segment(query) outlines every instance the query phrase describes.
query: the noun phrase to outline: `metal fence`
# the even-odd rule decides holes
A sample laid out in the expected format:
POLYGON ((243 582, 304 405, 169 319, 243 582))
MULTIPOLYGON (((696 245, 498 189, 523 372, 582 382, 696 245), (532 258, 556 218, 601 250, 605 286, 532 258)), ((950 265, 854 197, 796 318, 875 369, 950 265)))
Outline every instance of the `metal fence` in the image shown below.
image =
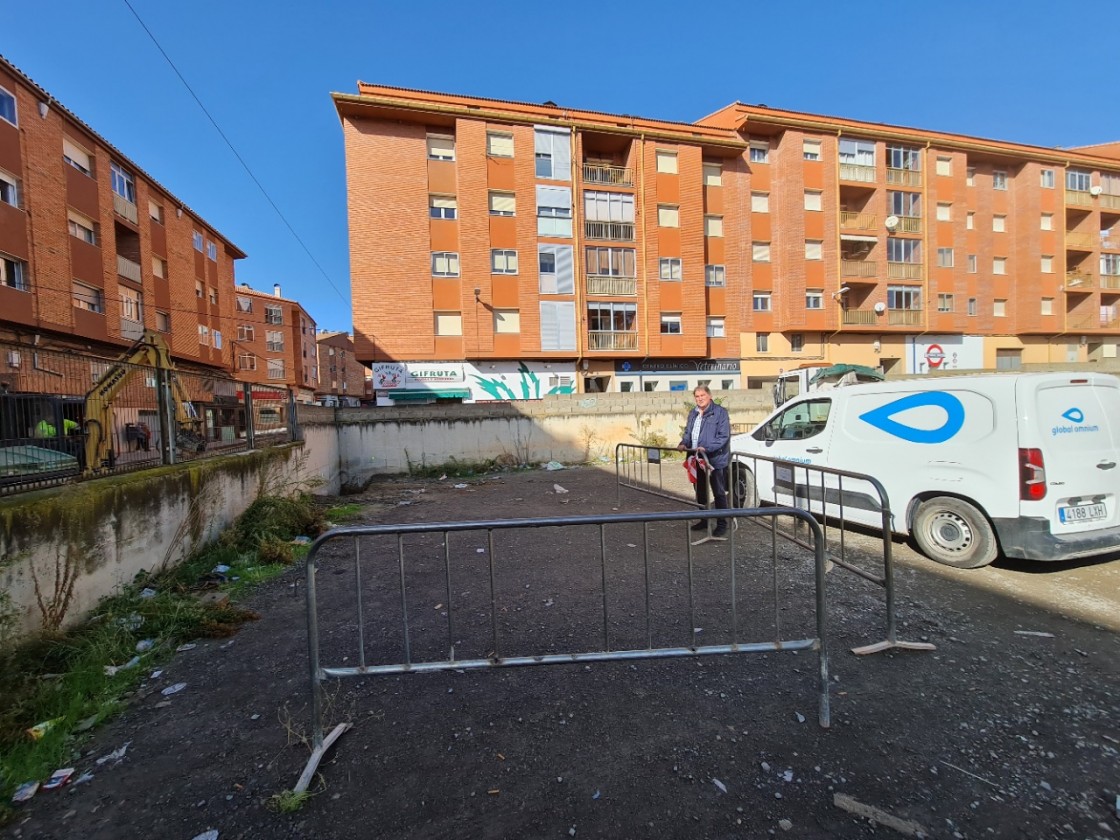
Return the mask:
POLYGON ((0 343, 0 495, 105 475, 202 458, 286 442, 294 438, 297 422, 295 397, 287 388, 244 383, 220 375, 169 369, 68 352, 0 343))

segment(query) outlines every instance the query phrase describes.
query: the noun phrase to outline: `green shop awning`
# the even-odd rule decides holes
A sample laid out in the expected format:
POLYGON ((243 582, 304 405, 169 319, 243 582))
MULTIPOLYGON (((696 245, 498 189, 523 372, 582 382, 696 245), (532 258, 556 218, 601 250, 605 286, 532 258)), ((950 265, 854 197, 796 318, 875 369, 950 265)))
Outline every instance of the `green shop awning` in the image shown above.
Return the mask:
POLYGON ((432 399, 468 399, 471 391, 464 389, 441 389, 437 390, 419 389, 396 389, 387 392, 387 397, 395 401, 420 401, 432 399))

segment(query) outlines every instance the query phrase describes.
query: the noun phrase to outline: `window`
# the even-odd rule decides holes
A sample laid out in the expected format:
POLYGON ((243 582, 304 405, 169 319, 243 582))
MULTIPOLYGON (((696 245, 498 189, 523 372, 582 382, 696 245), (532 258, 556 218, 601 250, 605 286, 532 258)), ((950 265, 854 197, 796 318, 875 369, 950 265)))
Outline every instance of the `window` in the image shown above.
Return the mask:
POLYGON ((806 190, 804 194, 804 209, 807 211, 822 211, 822 193, 819 191, 806 190))
POLYGON ((92 171, 91 154, 67 138, 63 137, 63 158, 66 163, 86 175, 91 175, 92 171))
POLYGON ((199 324, 197 328, 198 334, 198 340, 200 345, 210 346, 210 333, 208 325, 199 324))
POLYGON ((970 254, 967 258, 968 273, 978 273, 978 257, 974 254, 970 254))
POLYGON ((967 314, 970 316, 976 316, 978 311, 977 300, 976 298, 969 298, 967 305, 967 314))
POLYGON ((282 331, 266 330, 266 350, 273 352, 280 352, 284 350, 284 336, 282 331))
POLYGON ((954 310, 954 295, 942 293, 938 295, 938 300, 937 311, 941 313, 952 313, 954 310))
POLYGON ((16 100, 14 95, 5 88, 0 87, 0 117, 13 125, 18 125, 16 100))
POLYGON ((1006 257, 993 257, 993 274, 998 275, 1006 275, 1006 257))
POLYGON ((951 204, 947 203, 938 203, 936 207, 936 219, 939 221, 951 221, 951 204))
POLYGON ((1044 298, 1041 299, 1040 315, 1047 316, 1053 315, 1053 298, 1044 298))
POLYGON ((197 231, 192 232, 192 240, 194 249, 202 253, 204 249, 204 242, 203 235, 197 231))
POLYGON ((905 217, 916 218, 921 216, 921 195, 917 193, 893 191, 887 193, 888 201, 888 210, 890 214, 905 217))
POLYGON ((938 267, 947 268, 953 267, 954 263, 954 252, 952 248, 948 247, 943 247, 937 249, 937 263, 938 267))
POLYGON ((936 160, 936 174, 940 176, 950 176, 952 173, 952 159, 948 157, 943 157, 939 156, 936 160))
POLYGON ((751 192, 751 211, 759 213, 769 213, 769 194, 764 192, 751 192))
POLYGON ((1042 213, 1040 219, 1040 230, 1053 230, 1053 214, 1049 213, 1042 213))
POLYGON ((724 235, 723 228, 723 216, 711 215, 704 218, 705 235, 709 237, 721 237, 724 235))
POLYGON ((992 228, 993 232, 1006 232, 1006 216, 1002 215, 994 215, 993 218, 992 228))
POLYGON ((921 287, 897 286, 888 286, 887 303, 890 310, 921 310, 921 287))
POLYGON ((1053 256, 1049 255, 1042 255, 1040 261, 1040 269, 1042 273, 1053 273, 1053 256))
POLYGON ((993 316, 998 317, 1006 317, 1006 299, 997 299, 993 301, 993 316))
POLYGON ((514 139, 512 134, 491 132, 487 132, 487 155, 494 157, 514 157, 514 139))
POLYGON ((265 320, 266 324, 279 325, 283 324, 283 312, 282 307, 275 305, 265 305, 265 320))
POLYGON ((823 242, 819 240, 805 240, 805 260, 817 261, 823 259, 823 242))
POLYGON ((432 160, 455 161, 455 141, 453 136, 449 135, 428 134, 426 138, 427 157, 432 160))
POLYGON ((916 264, 921 262, 921 242, 917 240, 904 239, 893 237, 887 237, 887 258, 889 262, 916 264))
POLYGON ((96 237, 94 227, 94 222, 86 217, 73 211, 68 211, 68 227, 70 235, 92 245, 96 245, 96 237))
POLYGON ((770 242, 752 242, 752 261, 757 262, 770 262, 770 242))
POLYGON ((724 287, 726 284, 726 271, 724 265, 705 265, 705 285, 709 287, 724 287))
POLYGON ((680 335, 682 331, 681 317, 681 313, 663 313, 660 319, 660 333, 663 335, 680 335))
POLYGON ((756 333, 756 352, 763 353, 768 352, 768 345, 769 333, 756 333))
POLYGON ((591 246, 585 249, 586 262, 588 275, 632 278, 636 277, 636 251, 630 248, 600 247, 591 246))
POLYGON ((970 166, 966 168, 966 186, 972 187, 975 183, 975 167, 970 166))
POLYGON ((587 311, 587 321, 590 330, 596 332, 632 333, 636 332, 636 305, 631 303, 608 303, 589 303, 587 311))
POLYGON ((875 167, 875 142, 842 138, 839 142, 839 160, 842 165, 854 165, 870 167, 875 167))
POLYGON ((658 205, 657 211, 658 217, 658 225, 661 227, 669 227, 674 228, 679 227, 679 207, 675 205, 658 205))
POLYGON ((4 171, 0 171, 0 201, 8 204, 14 207, 19 207, 19 192, 17 182, 15 178, 4 171))
POLYGON ((998 190, 1007 190, 1007 172, 1000 170, 993 170, 992 176, 993 178, 993 189, 998 190))
POLYGON ((257 367, 257 358, 253 353, 243 352, 238 354, 238 370, 256 371, 257 367))
POLYGON ((1066 188, 1073 191, 1089 191, 1091 184, 1091 173, 1084 171, 1069 169, 1066 174, 1066 188))
POLYGON ((222 349, 223 343, 222 333, 218 330, 214 330, 213 335, 213 346, 217 349, 222 349))
POLYGON ((440 336, 462 336, 462 315, 458 312, 434 312, 435 335, 440 336))
POLYGON ((769 149, 769 142, 765 140, 750 140, 749 145, 749 160, 753 163, 768 163, 769 149))
POLYGON ((706 324, 706 336, 709 338, 721 338, 725 337, 725 319, 722 317, 708 317, 706 324))
POLYGON ((218 302, 218 293, 216 288, 211 286, 209 289, 209 294, 208 298, 211 305, 216 305, 218 302))
POLYGON ((131 289, 127 288, 121 287, 119 291, 120 308, 120 315, 122 319, 139 322, 143 322, 142 303, 142 294, 131 289))
POLYGON ((494 332, 497 334, 515 334, 520 333, 520 329, 519 310, 513 309, 494 309, 494 332))
POLYGON ((538 178, 566 181, 571 180, 570 130, 539 126, 534 128, 535 173, 538 178))
MULTIPOLYGON (((540 244, 538 248, 539 292, 543 294, 574 294, 574 263, 572 246, 540 244)), ((574 308, 571 316, 574 320, 574 308)))
POLYGON ((515 216, 516 199, 514 193, 498 192, 489 192, 489 211, 491 215, 504 216, 515 216))
POLYGON ((969 211, 966 215, 966 230, 974 230, 975 216, 974 212, 969 211))
POLYGON ((255 330, 254 325, 248 324, 240 324, 238 327, 238 341, 245 342, 249 342, 255 340, 255 330))
POLYGON ((722 165, 718 163, 708 162, 703 162, 703 182, 705 186, 722 186, 722 165))
POLYGON ((455 252, 432 252, 431 259, 432 275, 436 277, 460 277, 459 254, 455 252))
POLYGON ((149 217, 157 223, 162 224, 163 222, 163 210, 162 206, 154 201, 149 200, 149 217))
POLYGON ((540 301, 540 320, 541 350, 572 350, 576 349, 575 304, 571 301, 540 301))
POLYGON ((818 310, 823 309, 823 289, 806 289, 805 308, 808 310, 818 310))
POLYGON ((888 146, 886 150, 888 168, 913 171, 921 171, 921 150, 914 148, 899 146, 888 146))
POLYGON ((516 250, 500 249, 491 249, 491 271, 495 274, 505 274, 514 275, 518 273, 518 259, 516 250))
POLYGON ((678 164, 676 152, 658 150, 655 152, 656 164, 656 172, 666 174, 678 174, 678 164))
POLYGON ((251 298, 244 296, 237 296, 236 301, 236 311, 243 312, 251 313, 253 310, 251 298))
POLYGON ((204 283, 200 280, 196 279, 195 284, 195 288, 196 298, 200 300, 204 298, 205 294, 205 288, 204 283))
POLYGON ((271 380, 282 380, 285 375, 285 367, 283 359, 267 359, 267 377, 271 380))
POLYGON ((821 160, 821 142, 817 140, 804 139, 803 142, 803 159, 809 161, 817 161, 821 160))
POLYGON ((152 259, 152 272, 155 277, 162 279, 166 279, 167 275, 167 264, 165 260, 161 258, 153 256, 152 259))
POLYGON ((1053 169, 1040 169, 1040 187, 1043 188, 1053 189, 1055 186, 1055 173, 1053 169))
POLYGON ((659 261, 659 276, 661 280, 678 281, 682 279, 682 260, 679 258, 661 258, 659 261))
POLYGON ((1016 349, 996 349, 996 370, 1016 370, 1021 369, 1021 351, 1016 349))
POLYGON ((129 202, 135 204, 135 188, 132 174, 119 164, 112 162, 110 166, 111 176, 111 184, 113 192, 120 196, 129 202))
POLYGON ((635 219, 634 212, 634 195, 601 191, 584 191, 585 219, 588 221, 633 223, 635 219))
POLYGON ((206 252, 208 259, 217 262, 217 248, 216 243, 208 240, 206 243, 206 252))
POLYGON ((171 331, 171 321, 170 314, 165 312, 156 311, 156 326, 158 331, 168 333, 171 331))
POLYGON ((75 281, 72 285, 72 303, 75 308, 97 313, 104 313, 103 294, 101 290, 75 281))
POLYGON ((1116 276, 1120 275, 1120 254, 1115 254, 1103 253, 1100 258, 1100 270, 1101 274, 1111 276, 1116 276))
POLYGON ((796 353, 802 353, 804 349, 804 337, 802 333, 791 333, 790 336, 791 352, 796 353))
POLYGON ((570 238, 572 234, 572 220, 571 189, 566 187, 551 187, 537 185, 536 191, 538 226, 538 235, 545 236, 570 238))
POLYGON ((429 208, 430 218, 435 219, 455 219, 457 216, 457 198, 449 196, 439 196, 433 195, 429 197, 429 208))
POLYGON ((771 311, 771 292, 767 291, 755 291, 752 297, 752 305, 753 311, 760 312, 767 312, 771 311))

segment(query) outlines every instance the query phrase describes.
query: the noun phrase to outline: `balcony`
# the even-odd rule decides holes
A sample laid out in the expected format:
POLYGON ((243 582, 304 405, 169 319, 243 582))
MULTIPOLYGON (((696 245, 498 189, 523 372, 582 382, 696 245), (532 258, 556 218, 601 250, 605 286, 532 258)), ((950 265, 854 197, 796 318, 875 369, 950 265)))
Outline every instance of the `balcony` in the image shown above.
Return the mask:
POLYGON ((1102 274, 1100 281, 1100 286, 1102 290, 1109 290, 1113 291, 1120 290, 1120 275, 1116 275, 1102 274))
POLYGON ((1066 189, 1065 194, 1065 201, 1066 205, 1090 207, 1092 204, 1091 194, 1087 191, 1066 189))
POLYGON ((1100 238, 1100 247, 1104 250, 1120 250, 1120 231, 1102 232, 1100 238))
POLYGON ((1100 319, 1100 328, 1112 331, 1120 328, 1120 318, 1114 317, 1107 317, 1102 315, 1100 319))
POLYGON ((873 166, 869 166, 857 164, 841 163, 839 173, 840 180, 867 183, 874 183, 876 180, 876 168, 873 166))
POLYGON ((893 326, 920 326, 922 323, 922 316, 923 314, 921 310, 912 310, 892 309, 887 312, 887 324, 893 326))
POLYGON ((637 282, 636 278, 593 275, 587 275, 587 295, 619 296, 636 296, 637 290, 637 282))
POLYGON ((141 322, 122 317, 121 320, 121 335, 123 339, 135 341, 143 337, 144 331, 144 326, 141 322))
POLYGON ((1065 290, 1069 293, 1086 293, 1091 292, 1095 284, 1093 274, 1083 271, 1071 271, 1066 273, 1065 290))
POLYGON ((923 274, 922 269, 922 265, 918 263, 892 262, 888 262, 888 279, 897 280, 921 280, 923 274))
POLYGON ((921 234, 922 219, 920 217, 908 216, 900 216, 899 221, 898 232, 913 234, 921 234))
POLYGON ((1074 249, 1090 251, 1093 250, 1096 240, 1094 234, 1074 231, 1066 231, 1066 247, 1074 249))
POLYGON ((134 224, 137 224, 138 218, 137 206, 132 202, 115 192, 112 194, 114 211, 119 215, 134 224))
POLYGON ((611 222, 585 221, 585 238, 593 240, 604 240, 634 242, 634 222, 611 222))
POLYGON ((872 260, 841 259, 842 272, 842 276, 847 277, 854 277, 875 278, 877 271, 877 262, 872 260))
POLYGON ((141 269, 140 264, 118 254, 117 257, 117 270, 119 275, 138 284, 142 282, 141 269))
POLYGON ((876 315, 873 310, 866 310, 855 309, 851 310, 844 310, 842 314, 842 325, 874 325, 876 322, 876 315))
POLYGON ((921 172, 916 170, 891 168, 887 167, 887 183, 891 185, 895 185, 911 187, 920 187, 922 182, 921 172))
POLYGON ((1102 194, 1099 198, 1101 209, 1105 211, 1113 211, 1120 212, 1120 195, 1102 194))
POLYGON ((638 350, 638 334, 634 332, 590 331, 588 335, 588 350, 638 350))
POLYGON ((877 214, 855 211, 841 211, 840 216, 840 228, 846 230, 875 230, 878 220, 877 214))
POLYGON ((583 164, 583 183, 592 184, 625 187, 633 187, 633 177, 631 168, 594 164, 583 164))

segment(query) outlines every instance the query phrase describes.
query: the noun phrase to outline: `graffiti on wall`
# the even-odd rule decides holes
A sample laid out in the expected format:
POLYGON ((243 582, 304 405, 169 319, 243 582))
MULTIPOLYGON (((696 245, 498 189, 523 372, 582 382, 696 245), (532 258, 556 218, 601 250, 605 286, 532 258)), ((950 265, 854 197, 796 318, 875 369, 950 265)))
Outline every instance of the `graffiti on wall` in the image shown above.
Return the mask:
POLYGON ((522 362, 519 362, 517 372, 519 379, 511 384, 501 376, 488 377, 472 373, 478 387, 484 391, 491 399, 498 400, 539 399, 543 396, 555 394, 568 394, 575 393, 574 377, 569 384, 558 384, 543 392, 540 378, 522 362))

